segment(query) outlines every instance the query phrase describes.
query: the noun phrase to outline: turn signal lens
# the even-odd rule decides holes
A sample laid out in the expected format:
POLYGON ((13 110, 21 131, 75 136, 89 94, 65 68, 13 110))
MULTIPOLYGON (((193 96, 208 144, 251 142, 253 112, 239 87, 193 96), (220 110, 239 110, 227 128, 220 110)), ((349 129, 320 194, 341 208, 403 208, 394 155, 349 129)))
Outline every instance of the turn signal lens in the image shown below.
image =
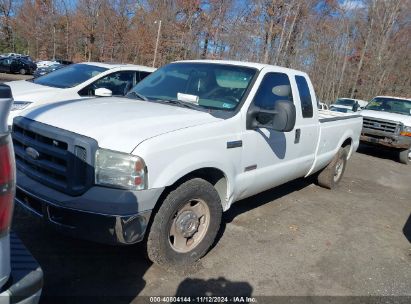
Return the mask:
POLYGON ((402 127, 400 134, 402 136, 404 136, 411 137, 411 127, 409 126, 406 126, 402 127))

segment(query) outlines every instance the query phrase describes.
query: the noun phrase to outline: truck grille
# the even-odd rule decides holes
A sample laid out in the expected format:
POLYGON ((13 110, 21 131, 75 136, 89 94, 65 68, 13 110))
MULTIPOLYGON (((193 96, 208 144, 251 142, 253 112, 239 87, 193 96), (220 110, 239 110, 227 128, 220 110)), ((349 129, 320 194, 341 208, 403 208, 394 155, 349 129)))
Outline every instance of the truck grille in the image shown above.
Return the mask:
MULTIPOLYGON (((399 132, 400 128, 400 123, 392 121, 385 120, 373 118, 365 117, 363 117, 363 128, 375 131, 379 131, 391 134, 396 134, 399 132)), ((366 130, 362 130, 365 131, 366 134, 366 130)))
POLYGON ((23 118, 19 118, 14 121, 13 130, 13 139, 17 169, 41 183, 64 193, 71 195, 79 195, 86 191, 92 184, 94 175, 93 162, 95 150, 97 146, 94 140, 72 133, 23 118))

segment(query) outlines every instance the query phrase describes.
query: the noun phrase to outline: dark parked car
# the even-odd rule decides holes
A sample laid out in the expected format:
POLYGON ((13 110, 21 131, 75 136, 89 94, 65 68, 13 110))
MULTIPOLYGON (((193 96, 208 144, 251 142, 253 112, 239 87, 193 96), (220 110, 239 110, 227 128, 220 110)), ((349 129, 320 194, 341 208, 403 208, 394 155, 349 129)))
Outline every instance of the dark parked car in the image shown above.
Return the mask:
POLYGON ((55 59, 54 61, 59 63, 63 65, 68 65, 73 64, 73 62, 68 60, 55 59))
POLYGON ((0 72, 11 73, 19 73, 23 75, 26 74, 33 74, 33 72, 37 69, 37 65, 34 63, 30 61, 23 58, 9 57, 5 58, 0 58, 0 72))
POLYGON ((36 78, 47 74, 54 71, 62 68, 66 66, 63 64, 53 64, 53 65, 45 67, 37 68, 35 72, 33 74, 34 78, 36 78))
POLYGON ((30 56, 26 55, 21 55, 23 56, 14 56, 14 58, 23 59, 30 62, 34 63, 34 61, 30 56))

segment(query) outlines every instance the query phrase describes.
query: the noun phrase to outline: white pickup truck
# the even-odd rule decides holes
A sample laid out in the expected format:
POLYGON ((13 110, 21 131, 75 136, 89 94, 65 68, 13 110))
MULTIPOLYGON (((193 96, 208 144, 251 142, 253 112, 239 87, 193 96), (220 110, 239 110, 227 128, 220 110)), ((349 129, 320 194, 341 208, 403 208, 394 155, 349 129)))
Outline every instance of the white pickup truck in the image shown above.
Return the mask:
POLYGON ((361 136, 361 141, 366 144, 393 149, 398 151, 399 161, 404 164, 411 164, 411 99, 398 97, 384 96, 377 96, 371 101, 361 113, 363 117, 363 128, 361 136))
POLYGON ((169 64, 161 68, 136 85, 127 96, 58 103, 31 109, 14 119, 13 134, 17 165, 17 199, 19 203, 57 229, 68 234, 100 242, 130 244, 143 240, 146 234, 148 255, 151 260, 164 266, 175 266, 194 262, 203 256, 211 246, 219 229, 222 214, 234 202, 295 179, 318 173, 318 184, 332 189, 342 178, 347 160, 358 147, 362 121, 361 116, 327 111, 319 112, 313 87, 308 76, 303 72, 264 64, 224 61, 183 61, 169 64))

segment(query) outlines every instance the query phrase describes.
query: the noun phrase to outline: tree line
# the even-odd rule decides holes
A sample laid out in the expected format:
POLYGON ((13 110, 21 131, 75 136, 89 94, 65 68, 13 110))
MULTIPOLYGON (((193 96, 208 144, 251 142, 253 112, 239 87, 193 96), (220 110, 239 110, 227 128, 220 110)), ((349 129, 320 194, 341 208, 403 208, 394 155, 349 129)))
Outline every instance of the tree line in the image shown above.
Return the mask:
POLYGON ((38 60, 54 58, 76 61, 102 61, 153 65, 157 39, 158 45, 155 62, 157 67, 174 60, 205 58, 252 61, 283 66, 305 71, 312 77, 319 100, 329 103, 340 97, 352 97, 366 100, 379 94, 410 97, 411 79, 410 73, 411 61, 411 0, 159 0, 0 0, 0 52, 17 52, 27 54, 38 60))

